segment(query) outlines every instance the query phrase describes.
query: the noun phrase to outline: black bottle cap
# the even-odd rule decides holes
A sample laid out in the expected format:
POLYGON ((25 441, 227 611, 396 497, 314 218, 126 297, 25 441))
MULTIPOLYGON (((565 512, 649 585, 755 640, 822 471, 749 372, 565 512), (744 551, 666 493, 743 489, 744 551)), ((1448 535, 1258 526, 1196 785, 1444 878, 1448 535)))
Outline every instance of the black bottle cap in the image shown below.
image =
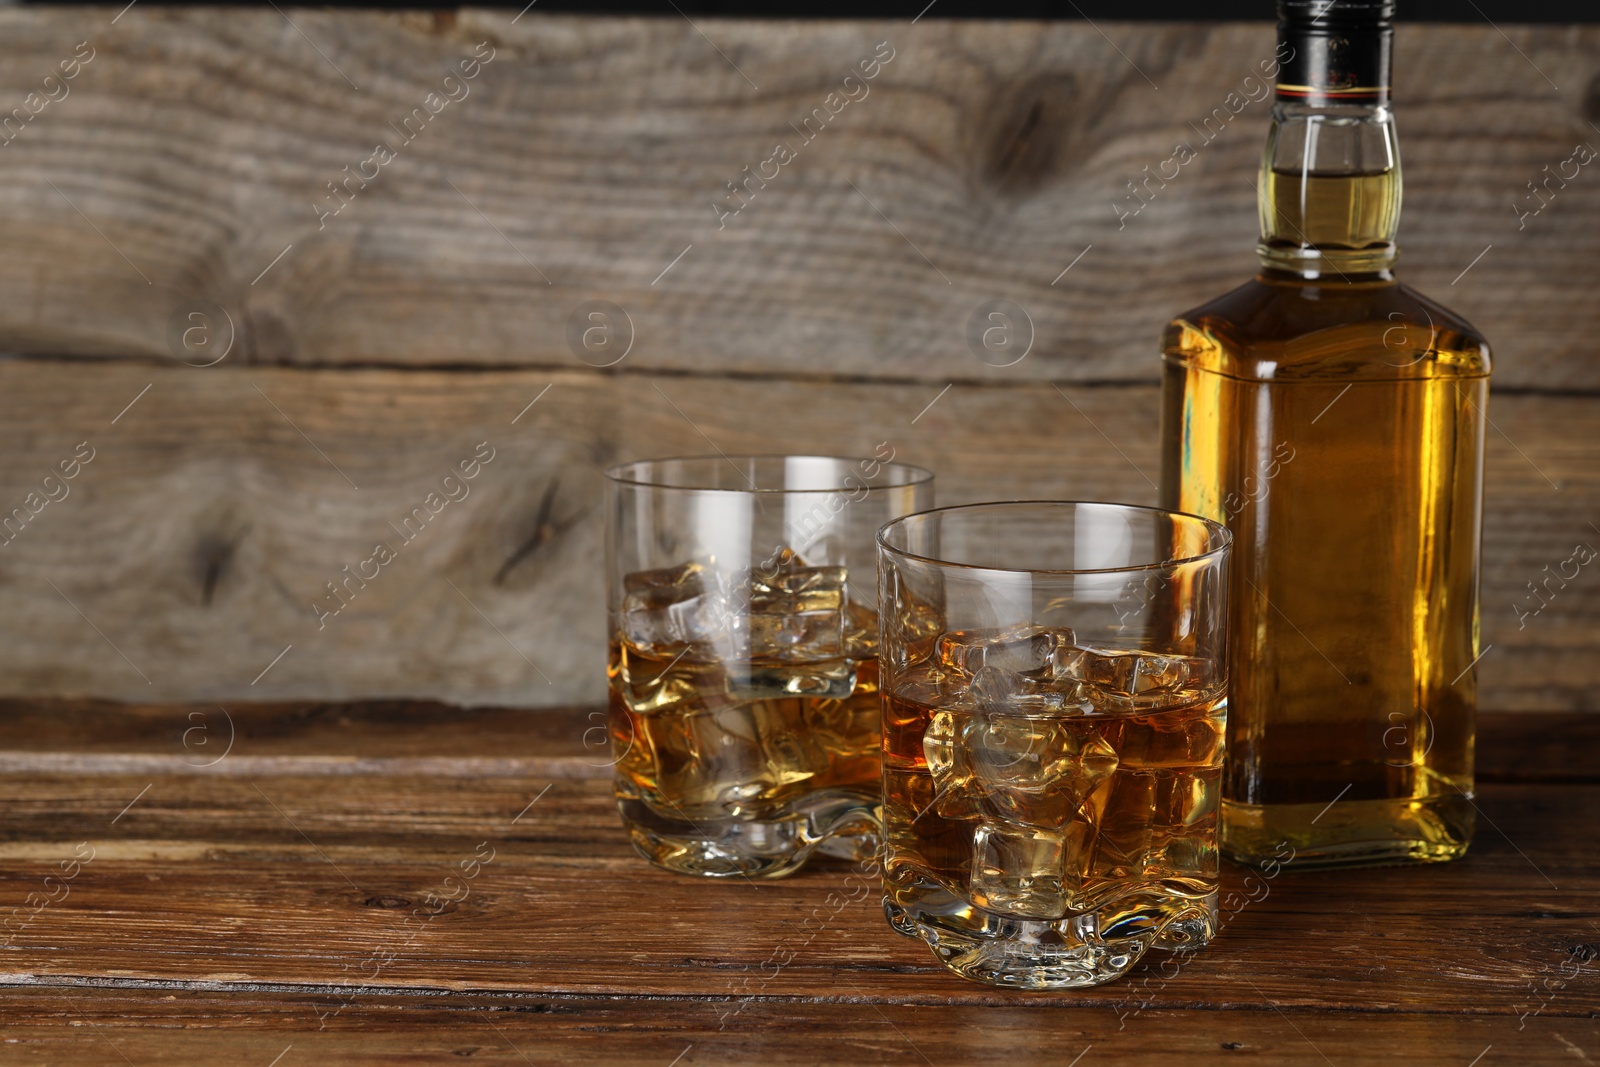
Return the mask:
POLYGON ((1278 0, 1279 69, 1276 88, 1278 98, 1322 106, 1341 104, 1373 105, 1387 102, 1389 92, 1395 0, 1278 0))

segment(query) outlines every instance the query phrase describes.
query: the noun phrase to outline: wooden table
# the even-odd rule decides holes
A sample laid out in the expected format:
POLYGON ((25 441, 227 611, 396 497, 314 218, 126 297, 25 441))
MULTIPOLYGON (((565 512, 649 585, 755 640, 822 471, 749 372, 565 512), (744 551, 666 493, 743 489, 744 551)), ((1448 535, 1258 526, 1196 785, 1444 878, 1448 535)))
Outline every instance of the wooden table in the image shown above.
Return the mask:
POLYGON ((244 1064, 576 1063, 955 1064, 985 1058, 1013 1064, 1181 1063, 1579 1063, 1600 1061, 1600 862, 1593 847, 1600 818, 1600 717, 1560 714, 1487 715, 1480 731, 1482 824, 1470 857, 1450 867, 1319 873, 1293 871, 1246 886, 1244 871, 1227 869, 1224 886, 1260 898, 1239 908, 1213 946, 1181 967, 1154 955, 1127 981, 1084 992, 1005 994, 948 976, 922 946, 890 934, 873 893, 851 892, 848 866, 818 867, 771 885, 687 880, 652 869, 630 851, 611 802, 606 758, 588 710, 532 713, 407 704, 194 707, 0 703, 0 759, 5 775, 0 904, 15 909, 0 971, 0 1064, 244 1064))

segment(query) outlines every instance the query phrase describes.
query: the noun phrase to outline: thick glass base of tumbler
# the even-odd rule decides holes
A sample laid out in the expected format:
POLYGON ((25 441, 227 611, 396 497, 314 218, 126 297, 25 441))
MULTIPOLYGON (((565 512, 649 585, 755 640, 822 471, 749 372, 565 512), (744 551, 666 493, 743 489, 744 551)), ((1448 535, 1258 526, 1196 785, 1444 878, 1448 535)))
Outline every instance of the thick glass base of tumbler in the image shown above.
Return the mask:
POLYGON ((1459 793, 1410 799, 1342 800, 1332 804, 1293 804, 1249 805, 1223 799, 1221 843, 1223 854, 1235 862, 1257 868, 1313 869, 1446 862, 1466 854, 1474 828, 1476 812, 1469 793, 1459 793))
POLYGON ((968 980, 1001 987, 1028 990, 1052 990, 1096 986, 1120 977, 1127 972, 1143 953, 1144 945, 1120 946, 1115 949, 1089 943, 1055 944, 984 940, 929 928, 924 931, 924 938, 947 969, 968 980))
POLYGON ((969 980, 993 986, 1024 990, 1056 990, 1100 985, 1125 975, 1149 948, 1188 952, 1201 948, 1213 937, 1218 924, 1218 894, 1154 899, 1147 895, 1056 920, 1033 920, 1004 917, 976 908, 943 888, 919 888, 897 894, 915 900, 907 907, 887 895, 882 903, 888 923, 898 934, 923 940, 948 970, 969 980))
POLYGON ((636 797, 619 796, 619 809, 636 851, 654 864, 672 872, 707 877, 781 878, 798 870, 816 853, 857 861, 871 858, 878 848, 879 834, 876 798, 843 790, 813 795, 777 817, 766 819, 673 819, 662 816, 636 797))
POLYGON ((887 896, 882 899, 882 906, 888 923, 892 930, 904 937, 920 941, 921 936, 914 918, 904 909, 887 896))

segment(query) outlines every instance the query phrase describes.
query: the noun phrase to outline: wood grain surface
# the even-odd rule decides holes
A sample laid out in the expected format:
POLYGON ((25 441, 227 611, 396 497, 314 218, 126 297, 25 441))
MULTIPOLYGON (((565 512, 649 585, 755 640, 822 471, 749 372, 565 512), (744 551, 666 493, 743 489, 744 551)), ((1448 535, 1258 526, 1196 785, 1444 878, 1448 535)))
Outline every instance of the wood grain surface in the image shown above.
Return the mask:
POLYGON ((846 865, 820 865, 776 883, 697 881, 654 870, 633 854, 580 735, 584 708, 531 717, 562 726, 560 742, 529 741, 572 769, 519 777, 474 774, 469 760, 509 754, 493 713, 427 707, 239 706, 235 747, 211 767, 47 769, 80 752, 195 755, 172 726, 197 708, 66 704, 3 709, 22 719, 56 713, 70 727, 10 768, 0 856, 0 900, 19 907, 69 855, 89 856, 58 898, 22 925, 0 956, 1 1063, 268 1062, 281 1052, 333 1065, 430 1061, 451 1053, 499 1062, 592 1063, 957 1063, 989 1053, 1024 1062, 1066 1063, 1085 1049, 1118 1062, 1235 1062, 1239 1054, 1270 1062, 1562 1063, 1600 1051, 1600 930, 1593 911, 1600 870, 1585 830, 1600 814, 1595 785, 1548 784, 1533 763, 1562 715, 1485 716, 1502 765, 1525 767, 1525 782, 1485 786, 1477 800, 1484 819, 1468 859, 1442 867, 1282 874, 1257 885, 1229 866, 1223 886, 1257 898, 1237 910, 1213 945, 1177 969, 1149 959, 1127 981, 1076 992, 1017 995, 963 982, 944 972, 922 945, 895 937, 846 865), (313 759, 369 749, 399 754, 449 736, 463 764, 419 774, 380 768, 330 775, 313 759), (228 763, 269 755, 285 763, 230 773, 228 763), (448 888, 460 900, 433 915, 423 902, 448 888))
MULTIPOLYGON (((606 720, 604 704, 541 708, 469 707, 401 700, 183 705, 117 703, 101 699, 0 699, 0 771, 30 773, 57 772, 251 775, 292 770, 297 774, 386 775, 423 774, 470 777, 556 777, 610 779, 609 741, 597 727, 606 720)), ((1478 725, 1477 779, 1483 783, 1600 785, 1600 717, 1584 712, 1494 712, 1484 715, 1478 725)))
POLYGON ((142 703, 0 701, 0 907, 55 897, 0 948, 0 1064, 532 1063, 1052 1063, 1576 1063, 1600 1057, 1594 718, 1600 599, 1586 570, 1529 618, 1528 586, 1600 534, 1596 270, 1600 193, 1590 167, 1534 200, 1528 187, 1600 135, 1600 28, 1453 26, 1401 31, 1395 80, 1406 166, 1405 276, 1482 326, 1498 348, 1485 532, 1483 701, 1521 714, 1484 715, 1480 833, 1468 858, 1449 867, 1318 874, 1287 870, 1174 976, 1150 960, 1127 982, 1078 993, 1018 996, 962 983, 886 928, 871 896, 840 902, 848 867, 821 865, 774 885, 688 881, 658 872, 633 855, 617 819, 589 704, 600 692, 599 467, 639 455, 719 450, 867 452, 880 440, 939 473, 942 502, 1024 495, 1153 500, 1156 336, 1166 318, 1249 274, 1264 103, 1249 103, 1133 218, 1126 183, 1167 158, 1272 49, 1267 24, 1222 26, 547 18, 498 10, 415 14, 137 7, 0 10, 0 346, 0 512, 31 506, 64 461, 77 473, 0 548, 0 693, 94 695, 142 703), (313 602, 480 445, 494 458, 349 606, 319 626, 313 602), (1026 314, 1026 357, 1004 368, 969 337, 996 300, 1026 314), (773 178, 729 193, 783 141, 797 149, 773 178), (469 868, 468 895, 436 914, 417 908, 469 868), (880 55, 865 97, 840 105, 845 77, 880 55), (43 880, 91 848, 63 896, 43 880), (351 180, 383 142, 393 152, 372 178, 351 180))
MULTIPOLYGON (((0 693, 150 700, 433 698, 458 704, 549 705, 597 699, 600 685, 599 468, 649 454, 722 451, 865 452, 881 441, 938 472, 943 503, 1020 496, 1153 500, 1156 337, 1164 320, 1252 270, 1254 173, 1267 115, 1246 75, 1272 49, 1269 25, 753 21, 555 17, 475 10, 438 14, 139 7, 0 10, 0 100, 23 108, 0 131, 0 348, 17 355, 0 362, 0 514, 28 520, 0 549, 0 693), (339 615, 320 624, 314 604, 483 442, 499 458, 339 615), (1135 217, 1126 183, 1167 158, 1176 139, 1206 143, 1135 217), (994 301, 1011 309, 1013 349, 989 353, 971 337, 994 301), (43 479, 82 448, 94 456, 56 501, 43 479), (796 155, 733 194, 726 184, 757 172, 785 138, 796 155)), ((1483 701, 1507 709, 1594 710, 1600 593, 1586 570, 1529 617, 1548 574, 1600 534, 1596 424, 1600 184, 1587 172, 1531 193, 1600 122, 1600 27, 1409 26, 1399 34, 1396 87, 1407 175, 1406 275, 1480 324, 1499 347, 1485 535, 1483 701)))
MULTIPOLYGON (((818 868, 779 883, 681 883, 635 856, 618 821, 609 780, 464 779, 433 776, 68 776, 16 774, 1 894, 20 903, 83 840, 95 851, 69 896, 27 925, 5 957, 12 974, 62 977, 105 972, 113 977, 201 983, 274 982, 330 987, 540 990, 573 995, 743 995, 745 978, 765 994, 825 998, 848 995, 849 979, 870 985, 875 999, 899 1003, 1008 1004, 1008 994, 951 980, 922 945, 883 935, 877 894, 863 894, 849 867, 818 868), (401 919, 464 883, 472 895, 435 918, 404 925, 401 919), (469 884, 455 868, 480 850, 493 858, 469 884), (796 956, 770 983, 763 967, 778 948, 796 956), (647 930, 636 908, 668 900, 647 930), (819 907, 826 922, 814 937, 801 923, 819 907)), ((1586 787, 1490 785, 1479 800, 1486 819, 1471 860, 1459 867, 1284 876, 1228 923, 1224 936, 1161 990, 1163 999, 1220 1008, 1252 982, 1273 1002, 1309 1007, 1343 1003, 1320 986, 1332 957, 1346 951, 1362 962, 1339 978, 1367 1009, 1509 1013, 1541 960, 1560 962, 1571 944, 1600 944, 1600 930, 1588 925, 1600 879, 1588 840, 1542 831, 1548 823, 1589 826, 1600 816, 1600 793, 1586 787), (1452 936, 1441 940, 1438 925, 1447 913, 1452 936)), ((1029 996, 1031 1003, 1115 1005, 1127 998, 1126 986, 1029 996)), ((1578 985, 1561 1004, 1569 1011, 1600 1011, 1600 983, 1578 985)), ((1222 891, 1244 893, 1245 873, 1231 868, 1222 891)))
POLYGON ((1330 1013, 1248 1004, 1248 986, 1226 1011, 1169 1009, 1145 1012, 1123 1025, 1117 1009, 1083 1005, 1068 1010, 1018 999, 1005 1005, 880 1005, 872 1002, 809 1004, 774 998, 747 1010, 743 1021, 722 1030, 703 1002, 679 998, 630 999, 450 994, 373 996, 318 1030, 318 1011, 326 1011, 327 994, 259 988, 220 993, 161 987, 52 987, 0 990, 0 1008, 8 1018, 0 1064, 66 1063, 103 1067, 164 1063, 187 1064, 298 1062, 357 1067, 460 1062, 519 1065, 609 1064, 692 1067, 714 1064, 796 1067, 839 1064, 946 1065, 996 1060, 1031 1067, 1100 1063, 1155 1065, 1177 1062, 1220 1067, 1264 1063, 1311 1067, 1384 1067, 1397 1062, 1446 1065, 1545 1064, 1569 1066, 1597 1049, 1592 1022, 1567 1016, 1531 1017, 1523 1029, 1501 1016, 1398 1012, 1330 1013))
MULTIPOLYGON (((608 300, 630 315, 636 344, 618 369, 947 380, 1153 380, 1156 336, 1168 317, 1244 279, 1254 267, 1255 183, 1268 109, 1250 75, 1275 49, 1270 23, 1200 25, 1047 23, 713 21, 524 16, 505 10, 422 13, 219 11, 141 5, 112 23, 118 7, 0 12, 6 58, 0 99, 18 104, 85 40, 95 56, 0 152, 0 287, 0 345, 31 353, 204 360, 174 347, 169 328, 207 305, 232 316, 238 363, 580 366, 566 340, 569 322, 588 300, 608 300), (1036 339, 1030 358, 1004 370, 980 363, 964 340, 969 318, 988 300, 1008 300, 1028 312, 1036 339), (1198 153, 1135 217, 1127 183, 1157 172, 1181 140, 1198 153), (477 54, 493 56, 469 81, 443 79, 477 54), (405 124, 433 93, 450 93, 437 112, 405 124), (364 166, 381 142, 395 158, 364 166), (767 167, 780 142, 795 158, 767 167)), ((1600 120, 1600 28, 1478 26, 1403 27, 1397 38, 1395 88, 1406 169, 1405 269, 1409 279, 1453 304, 1498 344, 1500 385, 1537 390, 1600 388, 1591 339, 1600 329, 1593 263, 1600 247, 1600 180, 1568 160, 1600 120), (1546 168, 1574 176, 1534 197, 1546 168)))
MULTIPOLYGON (((887 440, 900 459, 936 469, 941 503, 1015 497, 1155 501, 1156 389, 1042 383, 930 385, 595 375, 581 372, 168 368, 26 360, 0 366, 0 500, 21 503, 55 465, 86 441, 95 458, 0 551, 0 578, 12 609, 0 616, 0 676, 12 695, 91 694, 133 700, 425 697, 461 704, 541 705, 593 701, 603 696, 601 466, 638 455, 770 450, 868 454, 887 440), (484 441, 494 453, 461 501, 449 504, 407 543, 399 523, 484 441), (335 616, 320 619, 315 606, 338 603, 325 588, 370 555, 376 541, 395 544, 397 556, 335 616)), ((1516 710, 1594 709, 1600 588, 1586 569, 1534 616, 1516 612, 1540 604, 1527 585, 1557 571, 1578 543, 1600 544, 1600 407, 1583 398, 1509 395, 1493 402, 1485 534, 1483 703, 1516 710)))

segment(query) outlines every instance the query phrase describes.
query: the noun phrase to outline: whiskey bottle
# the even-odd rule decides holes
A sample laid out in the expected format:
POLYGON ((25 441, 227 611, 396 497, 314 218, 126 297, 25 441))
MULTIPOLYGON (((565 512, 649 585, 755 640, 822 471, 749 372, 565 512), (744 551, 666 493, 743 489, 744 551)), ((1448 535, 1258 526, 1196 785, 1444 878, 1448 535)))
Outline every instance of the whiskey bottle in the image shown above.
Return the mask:
POLYGON ((1259 185, 1261 271, 1250 282, 1171 321, 1163 337, 1162 506, 1223 521, 1235 537, 1230 591, 1228 753, 1222 800, 1224 853, 1248 865, 1280 860, 1287 841, 1299 867, 1451 860, 1465 853, 1474 827, 1473 776, 1482 479, 1490 353, 1488 343, 1462 318, 1397 281, 1394 272, 1402 177, 1388 92, 1394 0, 1279 0, 1280 71, 1259 185))

